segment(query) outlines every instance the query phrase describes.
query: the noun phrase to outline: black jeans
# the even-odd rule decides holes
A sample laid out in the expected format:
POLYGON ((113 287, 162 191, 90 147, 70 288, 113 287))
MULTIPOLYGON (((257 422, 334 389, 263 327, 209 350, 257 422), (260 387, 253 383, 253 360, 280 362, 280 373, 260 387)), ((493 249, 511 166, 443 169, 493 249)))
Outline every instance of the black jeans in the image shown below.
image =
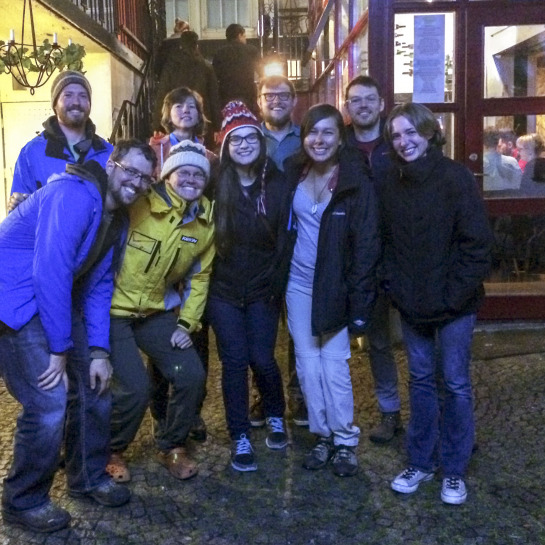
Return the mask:
POLYGON ((151 411, 158 424, 155 438, 159 449, 166 451, 184 444, 194 419, 197 407, 202 399, 205 380, 205 373, 199 357, 193 347, 185 349, 173 348, 170 343, 170 339, 176 328, 176 315, 172 312, 161 312, 143 319, 112 317, 110 334, 111 352, 111 361, 114 371, 114 379, 112 385, 111 452, 122 452, 133 440, 138 430, 150 400, 150 377, 140 354, 139 349, 149 357, 149 363, 170 385, 165 398, 157 400, 157 404, 152 404, 151 411))

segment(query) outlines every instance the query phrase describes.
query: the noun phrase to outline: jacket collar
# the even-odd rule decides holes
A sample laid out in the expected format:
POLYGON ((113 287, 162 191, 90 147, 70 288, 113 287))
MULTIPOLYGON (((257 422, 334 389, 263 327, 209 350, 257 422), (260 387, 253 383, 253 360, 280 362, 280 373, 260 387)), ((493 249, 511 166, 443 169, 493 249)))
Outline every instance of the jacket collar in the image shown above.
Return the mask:
POLYGON ((212 222, 212 207, 209 200, 203 195, 198 201, 189 204, 178 196, 168 188, 166 183, 162 181, 154 185, 148 197, 150 204, 150 212, 157 214, 165 214, 173 211, 178 214, 184 224, 196 218, 201 219, 209 224, 212 222))
POLYGON ((433 146, 429 146, 425 154, 414 161, 408 163, 404 162, 398 162, 401 176, 405 179, 411 182, 417 182, 421 183, 427 180, 435 168, 437 164, 443 157, 443 153, 440 147, 433 146))
MULTIPOLYGON (((45 156, 67 160, 68 143, 64 134, 59 124, 56 116, 50 116, 43 124, 44 130, 42 134, 46 140, 45 156)), ((81 156, 80 163, 84 160, 91 147, 96 151, 105 150, 106 148, 104 141, 95 134, 95 126, 91 120, 87 120, 85 130, 86 138, 77 144, 81 152, 81 156)))

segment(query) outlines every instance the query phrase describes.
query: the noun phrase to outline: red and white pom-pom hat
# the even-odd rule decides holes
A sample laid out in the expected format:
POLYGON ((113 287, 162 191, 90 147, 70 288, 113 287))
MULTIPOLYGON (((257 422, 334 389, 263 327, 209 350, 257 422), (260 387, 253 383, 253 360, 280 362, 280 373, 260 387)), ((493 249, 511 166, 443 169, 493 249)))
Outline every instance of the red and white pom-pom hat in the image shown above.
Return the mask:
POLYGON ((263 136, 263 132, 260 123, 256 117, 242 101, 231 101, 222 109, 223 120, 220 135, 221 141, 222 141, 220 153, 220 157, 222 157, 224 148, 229 134, 234 130, 243 127, 255 127, 263 136))

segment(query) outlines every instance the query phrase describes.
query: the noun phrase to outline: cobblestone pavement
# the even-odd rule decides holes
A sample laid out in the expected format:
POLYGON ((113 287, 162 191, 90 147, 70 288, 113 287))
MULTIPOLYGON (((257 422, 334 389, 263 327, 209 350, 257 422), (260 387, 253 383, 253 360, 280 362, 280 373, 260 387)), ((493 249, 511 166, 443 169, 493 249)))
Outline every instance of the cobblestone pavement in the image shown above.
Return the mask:
MULTIPOLYGON (((477 333, 474 344, 474 376, 478 450, 473 457, 467 477, 469 497, 463 506, 447 506, 440 501, 440 475, 410 496, 400 496, 390 490, 389 482, 405 465, 403 437, 396 438, 390 445, 378 446, 368 442, 367 433, 378 417, 372 390, 367 354, 355 350, 351 362, 356 404, 356 420, 363 432, 358 452, 360 470, 354 478, 337 479, 329 469, 311 473, 301 468, 302 457, 313 441, 307 429, 289 425, 291 443, 284 453, 266 449, 264 429, 253 434, 259 465, 258 472, 239 474, 229 467, 229 441, 225 428, 218 361, 213 359, 204 414, 209 430, 208 442, 191 446, 200 465, 200 475, 187 482, 176 481, 155 460, 149 420, 145 420, 136 442, 127 453, 132 473, 132 502, 118 509, 103 508, 89 501, 68 498, 62 471, 58 473, 51 495, 74 516, 71 528, 48 535, 36 535, 13 527, 0 525, 0 545, 44 544, 51 545, 255 545, 375 545, 472 545, 545 544, 544 432, 545 412, 545 339, 541 329, 493 330, 488 328, 477 333)), ((18 407, 0 382, 0 478, 6 476, 11 460, 12 438, 18 407)), ((395 352, 399 366, 404 418, 407 423, 407 377, 405 356, 400 348, 395 352)), ((281 366, 286 367, 286 332, 281 330, 278 353, 281 366)))

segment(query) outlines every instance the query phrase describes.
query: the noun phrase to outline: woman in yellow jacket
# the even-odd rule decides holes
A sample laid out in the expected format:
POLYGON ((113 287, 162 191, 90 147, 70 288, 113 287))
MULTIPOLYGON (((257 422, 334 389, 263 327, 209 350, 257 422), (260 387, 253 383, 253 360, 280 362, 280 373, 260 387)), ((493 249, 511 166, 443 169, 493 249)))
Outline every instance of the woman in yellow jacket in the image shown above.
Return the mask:
POLYGON ((197 329, 206 301, 212 260, 214 256, 212 206, 203 193, 211 172, 204 146, 186 139, 173 147, 161 170, 161 182, 155 185, 147 197, 139 200, 130 210, 130 227, 122 266, 116 282, 111 311, 111 361, 114 371, 111 429, 111 457, 107 470, 119 482, 130 480, 130 474, 122 454, 135 437, 150 400, 150 377, 139 351, 148 356, 149 371, 170 383, 168 397, 163 406, 152 405, 152 411, 156 424, 154 430, 159 460, 176 478, 187 479, 197 474, 197 465, 186 455, 185 442, 204 391, 205 375, 201 362, 192 344, 190 334, 197 329))

